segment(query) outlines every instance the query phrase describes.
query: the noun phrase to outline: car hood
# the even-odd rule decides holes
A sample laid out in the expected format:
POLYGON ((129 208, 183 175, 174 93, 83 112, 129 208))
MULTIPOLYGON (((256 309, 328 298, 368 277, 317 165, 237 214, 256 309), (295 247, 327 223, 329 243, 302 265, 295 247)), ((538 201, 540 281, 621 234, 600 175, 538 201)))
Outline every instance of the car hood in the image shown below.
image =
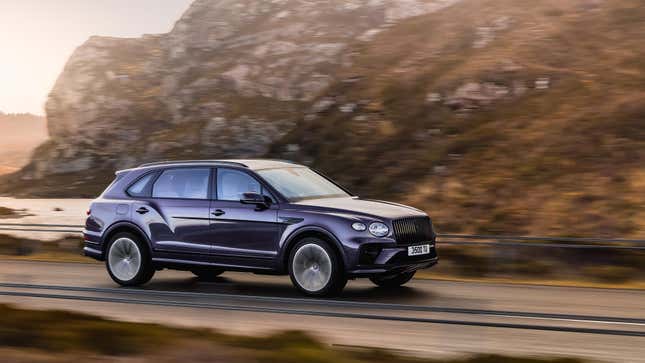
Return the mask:
POLYGON ((358 214, 378 219, 381 218, 394 219, 407 217, 426 216, 424 212, 415 208, 399 204, 375 200, 367 200, 356 198, 345 197, 341 198, 335 198, 313 199, 304 200, 292 203, 296 206, 308 206, 315 210, 322 210, 347 214, 358 214))

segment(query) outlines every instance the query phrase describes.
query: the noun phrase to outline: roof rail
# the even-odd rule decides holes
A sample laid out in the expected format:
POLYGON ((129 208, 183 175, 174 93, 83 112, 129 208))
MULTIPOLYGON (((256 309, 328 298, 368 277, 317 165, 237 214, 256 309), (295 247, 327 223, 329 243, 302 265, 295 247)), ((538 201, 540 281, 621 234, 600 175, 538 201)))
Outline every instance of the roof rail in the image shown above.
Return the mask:
POLYGON ((222 165, 231 165, 235 166, 248 167, 248 166, 242 163, 229 161, 215 160, 174 160, 170 161, 163 161, 147 163, 139 165, 138 167, 146 167, 164 165, 184 164, 193 163, 214 163, 222 165))

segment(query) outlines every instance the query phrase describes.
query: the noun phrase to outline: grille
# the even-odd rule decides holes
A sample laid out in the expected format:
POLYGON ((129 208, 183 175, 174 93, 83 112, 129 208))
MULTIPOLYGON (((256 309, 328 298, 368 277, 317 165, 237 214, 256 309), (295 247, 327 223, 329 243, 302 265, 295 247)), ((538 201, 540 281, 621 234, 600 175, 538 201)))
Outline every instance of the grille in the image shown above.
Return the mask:
POLYGON ((398 244, 402 244, 404 245, 430 241, 433 240, 434 235, 429 217, 413 217, 411 218, 407 218, 395 220, 393 222, 393 226, 395 238, 398 244))

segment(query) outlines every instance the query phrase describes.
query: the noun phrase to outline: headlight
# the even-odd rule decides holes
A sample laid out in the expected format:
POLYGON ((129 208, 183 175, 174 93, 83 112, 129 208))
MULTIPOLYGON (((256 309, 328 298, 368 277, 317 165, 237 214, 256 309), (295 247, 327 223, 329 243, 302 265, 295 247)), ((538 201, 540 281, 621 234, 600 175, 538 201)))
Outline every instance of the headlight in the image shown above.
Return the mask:
POLYGON ((352 224, 352 228, 357 231, 365 231, 367 228, 365 224, 363 223, 357 222, 352 224))
POLYGON ((388 226, 380 222, 375 222, 370 224, 369 228, 369 232, 373 235, 377 237, 384 237, 389 234, 389 230, 388 226))

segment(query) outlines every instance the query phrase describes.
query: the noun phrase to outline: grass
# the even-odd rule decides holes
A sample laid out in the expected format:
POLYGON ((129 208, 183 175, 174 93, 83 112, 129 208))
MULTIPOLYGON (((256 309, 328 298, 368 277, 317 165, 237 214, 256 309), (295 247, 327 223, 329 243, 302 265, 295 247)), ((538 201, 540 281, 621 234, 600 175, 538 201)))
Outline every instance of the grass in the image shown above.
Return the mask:
POLYGON ((105 359, 116 356, 129 357, 140 357, 146 361, 158 360, 167 361, 177 360, 242 362, 281 363, 319 362, 352 363, 367 362, 380 363, 582 363, 583 360, 568 358, 520 358, 495 355, 483 355, 444 360, 415 358, 384 350, 367 348, 353 349, 333 347, 303 332, 287 331, 261 337, 236 336, 203 329, 178 328, 146 323, 121 322, 90 315, 61 311, 28 310, 0 304, 0 352, 7 351, 3 356, 15 357, 17 362, 20 357, 39 357, 39 361, 59 361, 63 357, 101 356, 105 359), (38 352, 46 352, 48 357, 44 357, 38 352))
POLYGON ((439 247, 440 265, 424 273, 427 276, 440 276, 444 278, 475 280, 501 280, 508 282, 524 283, 530 281, 542 284, 575 284, 581 286, 612 286, 616 287, 637 286, 643 287, 645 282, 645 271, 642 262, 645 257, 641 251, 576 250, 541 247, 491 248, 452 246, 439 247))
POLYGON ((65 256, 72 255, 79 256, 82 251, 82 245, 83 241, 81 237, 71 235, 62 237, 56 240, 50 241, 44 241, 33 239, 12 236, 10 235, 0 234, 0 255, 8 256, 23 257, 46 256, 65 256))

